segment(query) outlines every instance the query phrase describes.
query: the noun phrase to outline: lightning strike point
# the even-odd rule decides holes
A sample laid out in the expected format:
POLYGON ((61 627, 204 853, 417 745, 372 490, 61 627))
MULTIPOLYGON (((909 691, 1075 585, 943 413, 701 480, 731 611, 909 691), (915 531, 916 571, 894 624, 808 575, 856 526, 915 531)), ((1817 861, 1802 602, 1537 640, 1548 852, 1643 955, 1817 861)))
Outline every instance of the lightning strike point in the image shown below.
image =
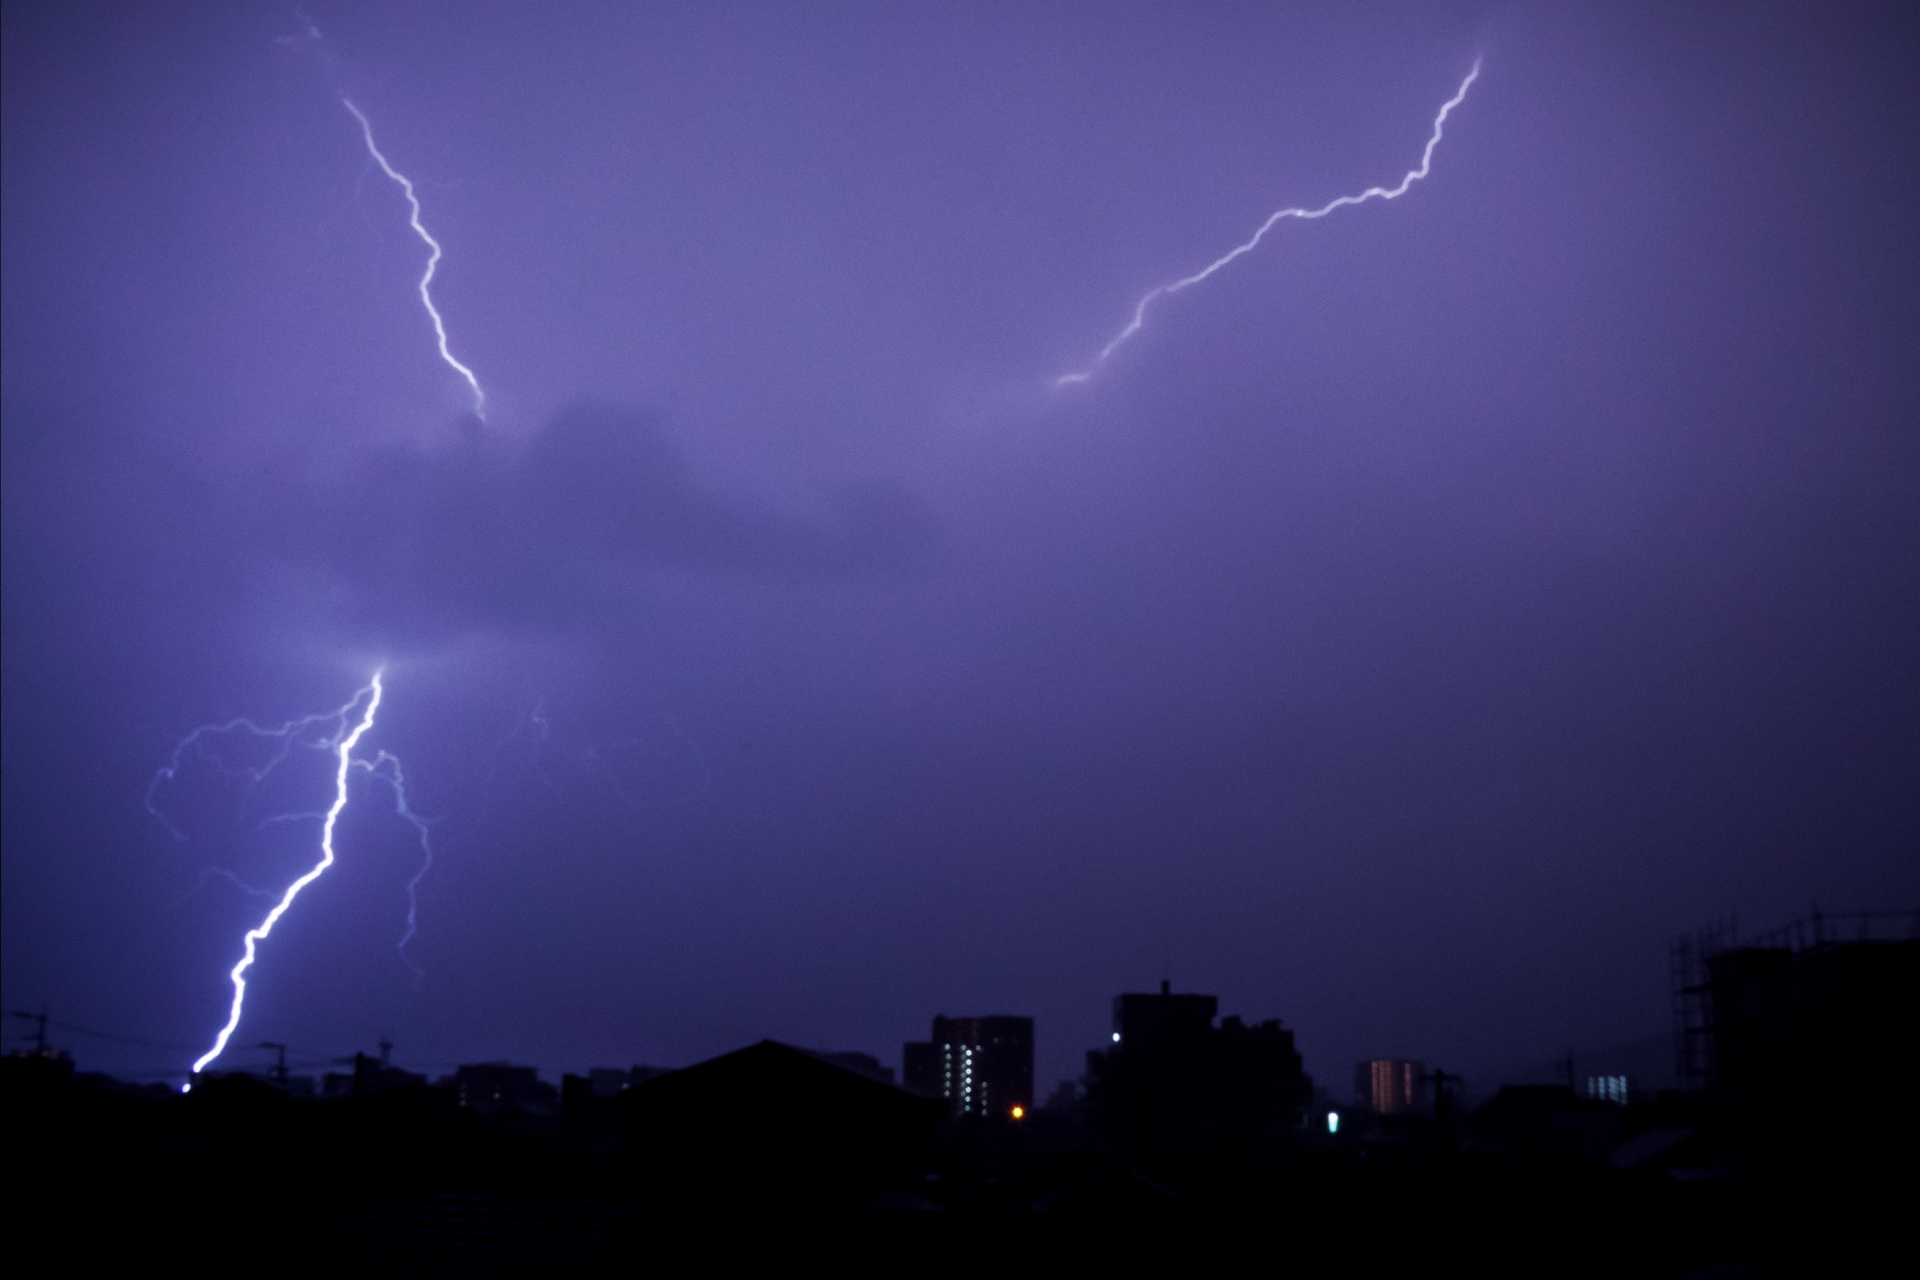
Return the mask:
POLYGON ((1201 283, 1238 258, 1253 251, 1271 229, 1283 219, 1318 220, 1345 206, 1362 204, 1372 199, 1393 200, 1405 195, 1415 182, 1428 177, 1434 152, 1442 138, 1445 121, 1452 112, 1462 104, 1481 70, 1481 59, 1477 59, 1454 95, 1440 107, 1418 167, 1409 171, 1395 188, 1371 187, 1357 195, 1341 196, 1316 209, 1292 207, 1273 212, 1249 239, 1195 273, 1157 287, 1140 298, 1127 325, 1103 347, 1088 368, 1058 376, 1048 383, 1054 389, 1088 382, 1105 362, 1143 327, 1149 307, 1159 299, 1201 283))
POLYGON ((436 333, 440 358, 463 378, 471 390, 475 415, 485 421, 486 398, 475 373, 451 354, 444 320, 433 302, 430 288, 442 255, 442 247, 426 229, 421 220, 422 207, 411 180, 394 168, 376 145, 368 118, 354 103, 343 97, 341 102, 360 124, 368 152, 388 178, 400 186, 410 207, 410 226, 431 251, 417 291, 436 333))

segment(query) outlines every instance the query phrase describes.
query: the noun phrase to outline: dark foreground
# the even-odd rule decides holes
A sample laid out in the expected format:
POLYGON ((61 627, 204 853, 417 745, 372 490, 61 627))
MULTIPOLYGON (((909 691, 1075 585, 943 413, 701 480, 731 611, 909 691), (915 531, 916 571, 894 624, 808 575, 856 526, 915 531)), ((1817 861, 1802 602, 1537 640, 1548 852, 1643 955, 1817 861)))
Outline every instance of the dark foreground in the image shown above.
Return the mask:
MULTIPOLYGON (((8 1070, 9 1230, 70 1267, 170 1266, 383 1275, 600 1275, 774 1272, 852 1276, 1041 1276, 1386 1275, 1441 1268, 1475 1275, 1787 1277, 1878 1274, 1904 1252, 1913 1185, 1909 1153, 1753 1162, 1696 1146, 1690 1167, 1654 1160, 1627 1171, 1596 1160, 1513 1157, 1464 1141, 1337 1146, 1329 1143, 1123 1155, 1064 1122, 965 1130, 942 1125, 909 1095, 811 1075, 761 1107, 731 1079, 707 1097, 698 1078, 545 1126, 510 1116, 482 1117, 439 1089, 414 1087, 325 1101, 293 1099, 244 1076, 206 1083, 191 1096, 165 1096, 8 1070)), ((741 1070, 788 1065, 770 1048, 741 1070)))

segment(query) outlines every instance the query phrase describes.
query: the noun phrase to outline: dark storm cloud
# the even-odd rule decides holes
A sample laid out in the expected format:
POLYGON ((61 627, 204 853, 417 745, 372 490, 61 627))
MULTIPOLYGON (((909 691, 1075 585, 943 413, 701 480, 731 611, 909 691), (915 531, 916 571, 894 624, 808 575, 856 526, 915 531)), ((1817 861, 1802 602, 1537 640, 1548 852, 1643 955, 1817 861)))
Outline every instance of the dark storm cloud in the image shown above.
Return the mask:
POLYGON ((10 590, 77 575, 101 586, 66 605, 100 627, 130 608, 249 630, 291 606, 304 624, 333 639, 391 648, 441 641, 481 628, 586 638, 646 605, 649 576, 668 572, 775 584, 814 584, 909 574, 926 561, 936 539, 913 494, 895 483, 867 481, 841 485, 801 513, 779 510, 702 481, 657 412, 603 403, 579 403, 564 410, 525 443, 508 443, 471 420, 457 443, 439 448, 410 444, 367 448, 325 471, 285 457, 244 484, 221 483, 155 438, 103 431, 78 414, 9 404, 6 466, 10 590))
POLYGON ((265 524, 258 542, 288 564, 326 574, 337 622, 359 635, 388 643, 478 627, 521 627, 547 631, 585 627, 632 607, 646 572, 665 569, 778 582, 813 582, 906 572, 928 552, 933 536, 906 490, 877 481, 847 486, 828 496, 815 514, 788 514, 732 496, 700 481, 656 413, 603 403, 580 403, 567 408, 524 445, 506 445, 470 421, 460 444, 436 450, 409 445, 380 449, 359 457, 336 476, 278 494, 252 514, 265 524))

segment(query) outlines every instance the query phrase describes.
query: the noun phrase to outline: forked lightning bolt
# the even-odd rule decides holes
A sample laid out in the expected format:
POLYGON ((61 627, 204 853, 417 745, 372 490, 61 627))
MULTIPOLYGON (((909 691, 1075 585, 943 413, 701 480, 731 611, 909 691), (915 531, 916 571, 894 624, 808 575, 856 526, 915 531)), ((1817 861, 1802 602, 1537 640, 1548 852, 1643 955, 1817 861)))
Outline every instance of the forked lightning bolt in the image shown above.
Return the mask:
POLYGON ((388 783, 394 795, 396 813, 414 828, 418 836, 423 856, 419 868, 408 882, 406 929, 396 945, 400 959, 413 973, 417 982, 425 979, 425 971, 408 956, 406 948, 419 931, 417 918, 420 886, 432 868, 434 857, 429 821, 410 808, 405 779, 399 758, 382 749, 371 762, 355 761, 356 765, 388 783))
POLYGON ((411 210, 410 223, 413 230, 429 248, 430 254, 417 289, 436 333, 439 353, 444 362, 460 374, 470 388, 473 397, 475 414, 484 419, 486 403, 484 393, 471 369, 453 356, 450 350, 445 324, 432 299, 431 287, 442 253, 441 246, 426 229, 421 220, 421 205, 410 179, 395 169, 377 147, 368 118, 354 103, 342 97, 341 102, 360 124, 368 152, 386 175, 402 188, 411 210))
MULTIPOLYGON (((356 764, 351 753, 365 734, 372 728, 383 694, 381 673, 376 672, 369 683, 336 713, 341 730, 328 743, 337 757, 333 802, 323 815, 319 861, 289 886, 261 923, 243 936, 243 955, 230 972, 233 994, 228 1020, 219 1032, 212 1047, 192 1065, 196 1075, 223 1053, 241 1018, 247 986, 246 974, 256 960, 258 944, 266 939, 303 889, 320 877, 335 862, 334 837, 339 817, 348 804, 350 771, 356 764), (346 727, 352 712, 364 700, 366 706, 356 725, 346 727)), ((404 815, 404 794, 397 789, 397 762, 394 778, 404 815)), ((383 752, 380 759, 392 759, 383 752)))
POLYGON ((316 745, 302 742, 301 732, 320 725, 340 723, 355 703, 332 712, 317 714, 286 722, 276 729, 265 729, 245 717, 218 724, 203 725, 195 729, 177 743, 166 764, 158 769, 148 788, 145 798, 145 808, 179 842, 188 839, 160 807, 157 801, 162 783, 177 781, 181 771, 188 763, 188 752, 192 751, 197 759, 212 761, 219 772, 228 776, 244 777, 258 784, 287 759, 295 745, 316 745), (209 748, 208 741, 244 731, 253 738, 277 741, 278 746, 262 764, 229 766, 216 748, 209 748))
POLYGON ((1441 106, 1418 167, 1409 171, 1396 187, 1372 187, 1357 195, 1341 196, 1316 209, 1292 207, 1272 213, 1248 240, 1195 273, 1152 290, 1139 299, 1129 323, 1103 348, 1087 369, 1062 375, 1052 380, 1053 387, 1086 382, 1113 353, 1142 329, 1148 309, 1156 300, 1203 282, 1240 257, 1253 251, 1276 224, 1287 218, 1306 220, 1320 219, 1342 207, 1361 204, 1373 199, 1392 200, 1404 195, 1414 183, 1428 176, 1434 151, 1441 140, 1445 122, 1452 111, 1461 105, 1480 71, 1481 63, 1477 60, 1454 96, 1441 106))

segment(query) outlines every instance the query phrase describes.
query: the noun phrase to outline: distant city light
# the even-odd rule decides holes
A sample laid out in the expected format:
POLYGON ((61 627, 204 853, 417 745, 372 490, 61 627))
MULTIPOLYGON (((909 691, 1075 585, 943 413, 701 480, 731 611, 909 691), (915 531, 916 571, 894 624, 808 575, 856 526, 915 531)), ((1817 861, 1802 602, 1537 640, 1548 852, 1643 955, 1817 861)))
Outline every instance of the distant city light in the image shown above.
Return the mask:
POLYGON ((1629 1077, 1622 1075, 1590 1076, 1587 1081, 1587 1093, 1590 1098, 1625 1106, 1629 1100, 1630 1088, 1629 1077))
POLYGON ((1326 1116, 1327 1132, 1333 1134, 1338 1132, 1340 1121, 1340 1114, 1336 1111, 1329 1111, 1326 1116))
POLYGON ((1016 1120, 1023 1119, 1025 1112, 1024 1106, 1016 1105, 1011 1108, 1011 1117, 1016 1120))
POLYGON ((1119 1032, 1113 1032, 1111 1038, 1114 1043, 1119 1043, 1121 1039, 1121 1036, 1119 1032))

